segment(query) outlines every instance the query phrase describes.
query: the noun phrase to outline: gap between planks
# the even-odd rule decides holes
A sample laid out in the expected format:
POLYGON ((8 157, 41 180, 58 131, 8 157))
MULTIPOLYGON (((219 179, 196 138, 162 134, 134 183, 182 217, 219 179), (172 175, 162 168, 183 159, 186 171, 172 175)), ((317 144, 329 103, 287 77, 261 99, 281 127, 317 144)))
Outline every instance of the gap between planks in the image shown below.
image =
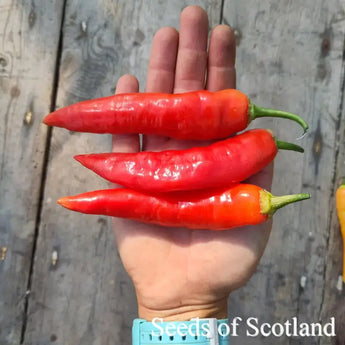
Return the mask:
MULTIPOLYGON (((342 67, 342 77, 340 85, 340 100, 337 114, 336 133, 336 143, 338 143, 335 148, 335 157, 333 170, 333 174, 331 183, 332 187, 329 200, 329 204, 332 204, 335 194, 336 189, 337 173, 337 168, 339 159, 340 151, 340 144, 341 132, 343 129, 341 122, 343 114, 344 107, 345 89, 345 37, 343 44, 342 67)), ((327 261, 325 259, 323 274, 323 278, 324 283, 322 291, 322 297, 320 305, 319 313, 319 320, 321 320, 322 313, 324 306, 326 290, 327 261)), ((331 213, 330 211, 329 218, 327 228, 328 229, 326 243, 326 252, 329 253, 330 240, 330 236, 332 229, 333 222, 332 221, 335 210, 331 208, 331 213)), ((320 338, 318 344, 320 345, 320 338)))
MULTIPOLYGON (((50 149, 52 134, 52 129, 50 126, 47 130, 41 176, 42 176, 40 185, 39 196, 35 225, 32 249, 31 253, 29 273, 25 297, 25 301, 23 315, 23 320, 21 332, 20 344, 24 344, 28 315, 29 300, 31 289, 35 258, 40 226, 41 220, 41 216, 47 171, 50 149)), ((50 105, 50 112, 54 111, 56 106, 56 101, 59 83, 59 77, 63 46, 63 27, 65 19, 67 0, 63 0, 63 4, 60 25, 60 33, 56 53, 56 58, 54 75, 50 105)))

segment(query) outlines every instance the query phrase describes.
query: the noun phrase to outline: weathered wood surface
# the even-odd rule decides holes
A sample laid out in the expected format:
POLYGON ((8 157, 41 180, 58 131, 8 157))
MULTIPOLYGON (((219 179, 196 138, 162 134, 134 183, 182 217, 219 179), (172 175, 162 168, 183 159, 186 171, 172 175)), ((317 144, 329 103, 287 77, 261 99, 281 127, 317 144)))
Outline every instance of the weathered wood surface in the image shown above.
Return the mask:
MULTIPOLYGON (((107 136, 70 133, 64 130, 54 129, 51 144, 43 204, 43 208, 34 267, 25 342, 34 345, 49 343, 52 339, 61 344, 100 344, 126 344, 130 342, 132 321, 137 315, 134 289, 122 266, 114 245, 113 236, 109 222, 103 217, 89 217, 67 212, 56 205, 55 200, 63 194, 74 194, 89 190, 107 188, 107 183, 86 169, 81 168, 78 162, 73 162, 73 155, 84 152, 102 152, 110 150, 111 138, 107 136), (58 262, 54 267, 51 262, 51 257, 54 250, 58 252, 58 262)), ((57 102, 58 107, 86 99, 113 94, 116 81, 123 73, 132 73, 139 77, 142 90, 145 85, 146 72, 153 34, 163 25, 178 26, 180 11, 190 2, 186 1, 163 2, 153 1, 94 1, 75 0, 67 2, 63 31, 63 42, 57 102)), ((198 3, 209 11, 212 26, 220 21, 220 8, 215 1, 198 1, 198 3)))
POLYGON ((21 1, 1 0, 0 5, 0 345, 19 344, 23 327, 26 303, 26 292, 28 287, 36 224, 42 178, 42 166, 46 140, 47 128, 41 124, 41 117, 50 111, 52 94, 54 90, 54 78, 63 2, 41 0, 29 1, 21 1))
MULTIPOLYGON (((344 131, 344 113, 343 104, 345 12, 344 2, 336 0, 326 2, 320 1, 256 1, 226 0, 224 8, 224 22, 229 23, 238 31, 237 73, 238 87, 250 95, 253 101, 266 106, 287 109, 306 118, 311 127, 309 133, 301 142, 307 151, 303 156, 282 152, 277 156, 273 191, 276 195, 303 191, 311 193, 313 200, 289 207, 275 216, 273 231, 268 247, 258 271, 247 286, 234 294, 230 300, 230 313, 235 316, 240 315, 244 320, 248 317, 257 317, 260 322, 283 322, 297 316, 301 322, 326 322, 334 313, 334 308, 345 304, 344 293, 336 289, 341 271, 341 247, 334 213, 333 190, 339 181, 339 177, 344 175, 344 164, 336 161, 344 157, 338 154, 339 147, 343 153, 344 138, 339 142, 339 134, 344 131), (338 167, 336 176, 334 168, 338 167)), ((264 339, 256 338, 234 339, 232 344, 334 344, 334 339, 326 338, 292 339, 271 337, 264 339)), ((266 122, 281 140, 292 140, 300 135, 299 128, 292 123, 272 120, 266 122)), ((344 329, 345 315, 336 319, 344 329)), ((259 120, 256 124, 262 126, 265 121, 259 120)))
MULTIPOLYGON (((338 279, 341 272, 341 245, 333 199, 334 189, 345 174, 344 77, 345 4, 340 0, 259 1, 250 0, 148 1, 92 1, 78 0, 44 1, 4 0, 0 6, 0 115, 0 163, 0 247, 7 247, 6 259, 0 262, 0 345, 19 344, 22 330, 25 345, 65 344, 122 344, 130 342, 131 320, 137 316, 134 291, 117 254, 110 225, 104 217, 91 217, 70 213, 56 206, 55 201, 60 196, 106 187, 105 182, 73 161, 72 156, 77 153, 109 151, 110 136, 74 134, 58 129, 53 129, 47 167, 47 178, 42 180, 46 130, 39 121, 52 105, 59 107, 85 99, 113 94, 116 81, 123 73, 133 73, 138 77, 143 91, 151 42, 154 32, 162 26, 178 26, 180 10, 188 4, 199 4, 208 11, 211 27, 222 21, 237 29, 237 55, 238 87, 250 95, 254 103, 290 110, 301 114, 310 122, 311 131, 300 143, 306 148, 305 156, 284 152, 278 154, 273 190, 276 195, 304 191, 312 192, 312 201, 289 207, 275 217, 273 233, 259 269, 247 286, 232 295, 229 305, 230 316, 258 317, 261 322, 281 322, 296 316, 303 322, 326 321, 345 301, 338 279), (41 217, 36 217, 39 207, 40 181, 44 188, 41 217), (34 121, 27 126, 22 118, 31 111, 34 121), (54 92, 54 69, 58 69, 56 100, 54 92), (30 287, 28 310, 25 309, 25 292, 30 287), (62 29, 63 43, 59 51, 58 40, 62 29), (34 252, 33 271, 29 270, 34 252)), ((335 339, 248 338, 244 336, 242 327, 242 336, 230 339, 232 344, 333 344, 335 339)), ((272 127, 279 138, 291 141, 301 133, 298 125, 281 120, 261 120, 256 125, 272 127)), ((338 326, 345 323, 344 308, 343 315, 337 313, 338 326)))

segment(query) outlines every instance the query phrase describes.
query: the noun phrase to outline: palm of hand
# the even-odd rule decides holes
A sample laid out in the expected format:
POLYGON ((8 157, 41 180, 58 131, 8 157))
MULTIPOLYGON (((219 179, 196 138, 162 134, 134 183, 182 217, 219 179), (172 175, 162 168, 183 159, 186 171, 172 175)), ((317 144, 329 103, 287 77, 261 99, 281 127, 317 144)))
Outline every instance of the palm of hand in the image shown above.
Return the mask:
MULTIPOLYGON (((166 228, 138 223, 120 219, 114 219, 114 230, 123 263, 134 283, 139 305, 139 316, 148 319, 158 316, 168 319, 184 319, 192 317, 226 317, 226 303, 229 293, 244 284, 252 275, 265 248, 269 235, 271 226, 270 222, 259 226, 248 227, 226 231, 195 230, 166 228)), ((154 37, 147 79, 146 90, 150 92, 185 92, 204 88, 206 65, 208 70, 206 88, 212 91, 235 87, 235 73, 234 66, 235 52, 234 37, 229 27, 219 26, 213 30, 210 41, 208 57, 206 51, 208 26, 206 13, 198 7, 187 7, 182 13, 180 34, 170 28, 163 28, 154 37)), ((169 149, 180 149, 195 146, 195 142, 187 142, 159 137, 145 137, 143 149, 153 151, 169 149)), ((139 145, 138 136, 123 136, 114 136, 114 151, 138 151, 139 145)), ((138 92, 138 85, 134 76, 124 76, 118 81, 117 93, 138 92)), ((250 179, 252 182, 269 189, 272 177, 272 166, 250 179)), ((206 145, 209 143, 199 143, 197 145, 206 145)))

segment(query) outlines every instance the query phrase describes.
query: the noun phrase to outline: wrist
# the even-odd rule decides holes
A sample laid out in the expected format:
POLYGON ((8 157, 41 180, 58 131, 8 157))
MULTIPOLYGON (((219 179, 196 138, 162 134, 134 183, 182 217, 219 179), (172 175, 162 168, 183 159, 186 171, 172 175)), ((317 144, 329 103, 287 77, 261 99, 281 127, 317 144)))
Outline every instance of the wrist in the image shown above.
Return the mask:
POLYGON ((198 318, 202 319, 206 318, 227 319, 227 300, 225 297, 224 299, 214 302, 207 304, 189 305, 185 305, 176 307, 166 308, 154 308, 148 307, 144 304, 138 302, 138 310, 139 318, 151 321, 155 318, 160 318, 166 321, 183 321, 190 320, 194 318, 198 318))

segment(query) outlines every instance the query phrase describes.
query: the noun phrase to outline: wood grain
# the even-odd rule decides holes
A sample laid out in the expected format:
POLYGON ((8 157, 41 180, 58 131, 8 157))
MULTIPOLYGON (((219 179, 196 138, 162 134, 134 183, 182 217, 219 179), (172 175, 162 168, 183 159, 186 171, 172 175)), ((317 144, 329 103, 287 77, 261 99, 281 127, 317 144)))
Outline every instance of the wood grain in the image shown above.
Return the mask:
MULTIPOLYGON (((232 316, 257 317, 261 323, 266 322, 273 323, 289 320, 296 315, 301 322, 327 322, 328 301, 333 292, 327 286, 335 286, 338 275, 329 276, 325 281, 325 272, 330 273, 329 267, 334 257, 330 250, 331 213, 334 207, 333 200, 334 170, 341 155, 337 154, 341 111, 339 109, 344 92, 342 85, 344 72, 343 59, 345 26, 344 3, 336 0, 327 2, 319 1, 259 1, 226 0, 224 8, 224 22, 233 26, 237 30, 238 43, 237 66, 238 87, 250 95, 253 102, 268 107, 285 109, 302 115, 310 124, 310 132, 301 142, 306 151, 303 156, 282 152, 278 155, 275 166, 274 194, 285 194, 302 191, 311 193, 312 197, 310 201, 288 207, 275 216, 272 235, 266 252, 257 272, 246 287, 235 293, 230 300, 230 311, 232 316), (325 311, 320 314, 321 308, 325 311)), ((332 344, 335 340, 330 338, 291 338, 285 337, 251 338, 243 336, 232 340, 232 344, 332 344)), ((260 120, 254 125, 273 128, 278 139, 292 141, 299 136, 300 130, 295 124, 280 120, 260 120)), ((344 298, 339 296, 338 303, 345 303, 344 298)))
MULTIPOLYGON (((255 104, 289 110, 302 115, 310 124, 310 132, 300 143, 307 150, 303 156, 288 152, 279 153, 275 167, 274 195, 304 191, 312 193, 312 200, 290 206, 276 215, 271 239, 258 270, 246 287, 232 294, 229 305, 230 317, 257 317, 260 322, 282 322, 296 316, 303 322, 327 322, 332 315, 337 319, 337 339, 326 338, 246 337, 242 326, 239 337, 231 337, 231 344, 344 344, 345 300, 344 286, 338 280, 341 270, 341 245, 338 222, 334 210, 334 191, 345 174, 344 75, 345 4, 340 0, 270 1, 213 0, 183 1, 67 0, 64 13, 64 1, 22 0, 3 0, 0 6, 0 345, 19 345, 22 334, 24 345, 69 344, 96 345, 101 344, 130 343, 131 323, 136 316, 135 293, 116 250, 110 225, 104 217, 93 217, 70 213, 57 206, 55 201, 59 196, 107 187, 105 182, 73 161, 73 154, 110 151, 110 136, 78 134, 58 129, 53 130, 50 147, 46 181, 42 175, 47 129, 39 122, 55 103, 59 107, 85 99, 109 95, 114 92, 116 80, 124 73, 136 74, 143 91, 152 38, 156 30, 163 26, 177 26, 181 9, 190 4, 198 4, 208 11, 211 28, 222 19, 236 30, 238 52, 237 56, 238 88, 247 93, 255 104), (40 207, 40 187, 44 187, 43 201, 40 207), (60 33, 63 39, 60 53, 58 46, 60 33), (56 84, 53 76, 58 68, 56 84)), ((293 142, 300 134, 300 128, 296 124, 281 120, 258 119, 254 126, 272 128, 279 139, 293 142)))
MULTIPOLYGON (((135 294, 131 283, 123 268, 115 247, 110 225, 104 217, 91 217, 71 213, 57 206, 55 200, 61 196, 108 187, 105 182, 72 160, 74 154, 89 152, 104 152, 110 150, 110 136, 70 133, 61 129, 54 129, 52 139, 44 197, 42 217, 37 245, 25 343, 31 345, 46 344, 53 340, 62 344, 85 345, 130 343, 132 321, 137 315, 135 294), (55 250, 58 256, 57 264, 52 266, 52 255, 55 250)), ((152 38, 156 30, 163 26, 179 26, 180 11, 192 1, 92 1, 73 0, 67 2, 66 13, 63 30, 63 48, 59 79, 57 106, 62 106, 85 99, 113 94, 116 81, 123 73, 131 73, 137 76, 143 90, 152 38)), ((211 27, 220 21, 220 4, 216 1, 195 1, 209 12, 211 27)))
POLYGON ((53 91, 54 77, 62 11, 62 2, 40 0, 26 1, 2 0, 0 6, 0 249, 1 253, 0 268, 0 345, 19 344, 24 320, 26 298, 39 200, 43 161, 47 130, 41 123, 42 116, 50 111, 51 97, 53 91))
POLYGON ((343 250, 341 234, 339 225, 339 221, 337 217, 335 201, 335 193, 345 177, 345 110, 344 106, 345 102, 345 54, 343 58, 341 91, 343 96, 339 100, 339 107, 338 112, 339 116, 337 126, 339 129, 337 138, 337 142, 334 148, 337 159, 336 170, 334 178, 333 190, 330 196, 330 223, 329 230, 328 249, 326 255, 326 259, 327 265, 324 274, 324 279, 325 283, 321 303, 321 319, 335 317, 337 322, 337 345, 345 344, 345 286, 342 280, 343 264, 343 250))

